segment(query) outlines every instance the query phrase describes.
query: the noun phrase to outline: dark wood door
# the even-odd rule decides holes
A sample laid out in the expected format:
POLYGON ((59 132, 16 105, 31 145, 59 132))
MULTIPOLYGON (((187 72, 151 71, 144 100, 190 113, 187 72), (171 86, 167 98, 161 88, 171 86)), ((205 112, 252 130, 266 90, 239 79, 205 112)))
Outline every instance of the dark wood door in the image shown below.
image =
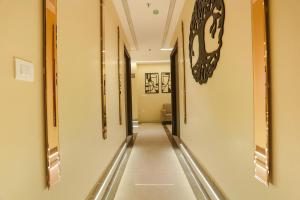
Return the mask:
POLYGON ((126 112, 127 130, 127 135, 132 135, 133 133, 133 125, 132 120, 133 122, 132 113, 132 95, 131 76, 131 60, 130 56, 128 52, 125 47, 124 55, 125 59, 125 78, 126 104, 126 112))
POLYGON ((180 131, 179 108, 179 92, 178 86, 179 82, 178 75, 178 47, 177 42, 173 50, 170 57, 171 61, 171 87, 172 93, 171 97, 172 103, 172 134, 178 136, 180 136, 179 129, 180 131))

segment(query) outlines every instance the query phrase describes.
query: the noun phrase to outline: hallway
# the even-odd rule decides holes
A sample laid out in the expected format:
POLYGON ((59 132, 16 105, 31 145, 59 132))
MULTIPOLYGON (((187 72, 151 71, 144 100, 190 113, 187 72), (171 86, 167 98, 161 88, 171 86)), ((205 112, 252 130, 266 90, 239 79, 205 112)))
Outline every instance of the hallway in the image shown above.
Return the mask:
POLYGON ((184 199, 191 200, 196 199, 183 170, 177 158, 175 153, 162 125, 158 124, 142 124, 138 129, 138 134, 124 173, 115 197, 116 200, 140 200, 138 199, 149 200, 159 199, 168 200, 180 200, 184 199))
POLYGON ((300 78, 299 50, 300 46, 300 1, 292 0, 281 1, 255 0, 247 1, 225 0, 89 0, 82 1, 33 0, 0 0, 0 89, 1 93, 0 106, 0 200, 206 200, 300 200, 298 189, 300 181, 300 78))

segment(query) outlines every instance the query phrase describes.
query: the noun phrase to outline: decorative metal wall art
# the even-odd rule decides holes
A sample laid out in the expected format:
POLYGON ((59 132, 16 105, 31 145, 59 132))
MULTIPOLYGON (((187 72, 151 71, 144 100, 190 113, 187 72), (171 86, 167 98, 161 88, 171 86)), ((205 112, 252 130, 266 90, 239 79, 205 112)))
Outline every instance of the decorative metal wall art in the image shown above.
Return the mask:
POLYGON ((254 127, 255 149, 254 157, 255 171, 255 178, 264 184, 268 186, 270 181, 270 131, 271 128, 270 123, 270 82, 269 75, 270 77, 269 67, 270 69, 269 63, 268 34, 268 15, 267 17, 268 1, 266 0, 252 0, 252 28, 253 54, 254 96, 254 127))
POLYGON ((104 20, 105 14, 105 7, 104 0, 100 0, 100 52, 101 62, 100 66, 101 86, 101 97, 102 117, 102 135, 103 139, 107 139, 107 127, 106 100, 106 79, 105 60, 105 18, 104 20))
POLYGON ((225 6, 223 0, 196 0, 190 26, 189 47, 189 52, 190 62, 194 79, 200 84, 208 83, 208 78, 212 77, 213 73, 217 66, 220 57, 220 53, 222 45, 222 39, 224 31, 225 11, 225 6))
POLYGON ((171 93, 171 76, 170 72, 162 72, 161 75, 161 89, 162 93, 171 93))
POLYGON ((157 73, 145 73, 145 93, 148 94, 154 94, 159 93, 159 74, 157 73))
POLYGON ((45 0, 44 15, 44 56, 45 78, 44 77, 45 85, 45 89, 46 129, 47 160, 47 184, 49 188, 60 181, 60 165, 61 167, 59 148, 59 134, 58 111, 58 99, 57 86, 58 82, 57 77, 57 0, 45 0))

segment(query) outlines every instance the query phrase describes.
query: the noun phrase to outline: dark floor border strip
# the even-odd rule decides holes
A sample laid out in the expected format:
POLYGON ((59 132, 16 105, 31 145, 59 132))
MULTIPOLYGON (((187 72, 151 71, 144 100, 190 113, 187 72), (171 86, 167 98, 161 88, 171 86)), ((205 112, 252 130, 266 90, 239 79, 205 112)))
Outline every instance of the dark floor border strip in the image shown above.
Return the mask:
POLYGON ((115 179, 117 172, 120 168, 120 166, 124 160, 125 156, 129 157, 130 151, 128 155, 128 149, 131 149, 134 143, 136 136, 135 134, 134 136, 130 136, 124 141, 114 157, 107 170, 106 171, 104 176, 99 179, 99 180, 93 188, 86 199, 87 200, 102 200, 107 199, 109 195, 108 192, 111 191, 112 184, 115 179))
POLYGON ((200 191, 204 196, 204 199, 213 200, 225 200, 226 198, 203 169, 199 163, 196 160, 193 155, 190 151, 180 139, 179 137, 173 136, 167 126, 163 126, 171 142, 173 147, 175 146, 175 150, 180 151, 180 155, 178 157, 179 161, 183 159, 183 162, 180 163, 183 164, 183 169, 185 164, 189 167, 187 167, 189 171, 187 172, 184 170, 187 175, 187 176, 195 194, 198 199, 199 196, 199 191, 193 189, 195 189, 195 186, 193 186, 195 182, 198 184, 198 188, 199 188, 203 191, 200 191), (194 181, 190 179, 189 174, 192 174, 192 178, 196 180, 194 181))

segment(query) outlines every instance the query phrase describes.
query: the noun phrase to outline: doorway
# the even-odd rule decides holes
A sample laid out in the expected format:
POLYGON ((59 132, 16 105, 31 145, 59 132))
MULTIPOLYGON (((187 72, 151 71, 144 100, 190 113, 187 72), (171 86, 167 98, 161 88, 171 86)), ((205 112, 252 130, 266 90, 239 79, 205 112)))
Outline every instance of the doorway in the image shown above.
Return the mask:
POLYGON ((132 93, 131 74, 131 58, 125 46, 124 50, 125 66, 125 88, 126 110, 126 132, 127 136, 131 136, 133 133, 133 126, 132 107, 132 93))
POLYGON ((180 115, 179 110, 180 112, 179 105, 179 86, 178 67, 178 44, 177 42, 172 52, 170 57, 171 61, 171 92, 172 112, 172 134, 176 136, 180 137, 180 115))

